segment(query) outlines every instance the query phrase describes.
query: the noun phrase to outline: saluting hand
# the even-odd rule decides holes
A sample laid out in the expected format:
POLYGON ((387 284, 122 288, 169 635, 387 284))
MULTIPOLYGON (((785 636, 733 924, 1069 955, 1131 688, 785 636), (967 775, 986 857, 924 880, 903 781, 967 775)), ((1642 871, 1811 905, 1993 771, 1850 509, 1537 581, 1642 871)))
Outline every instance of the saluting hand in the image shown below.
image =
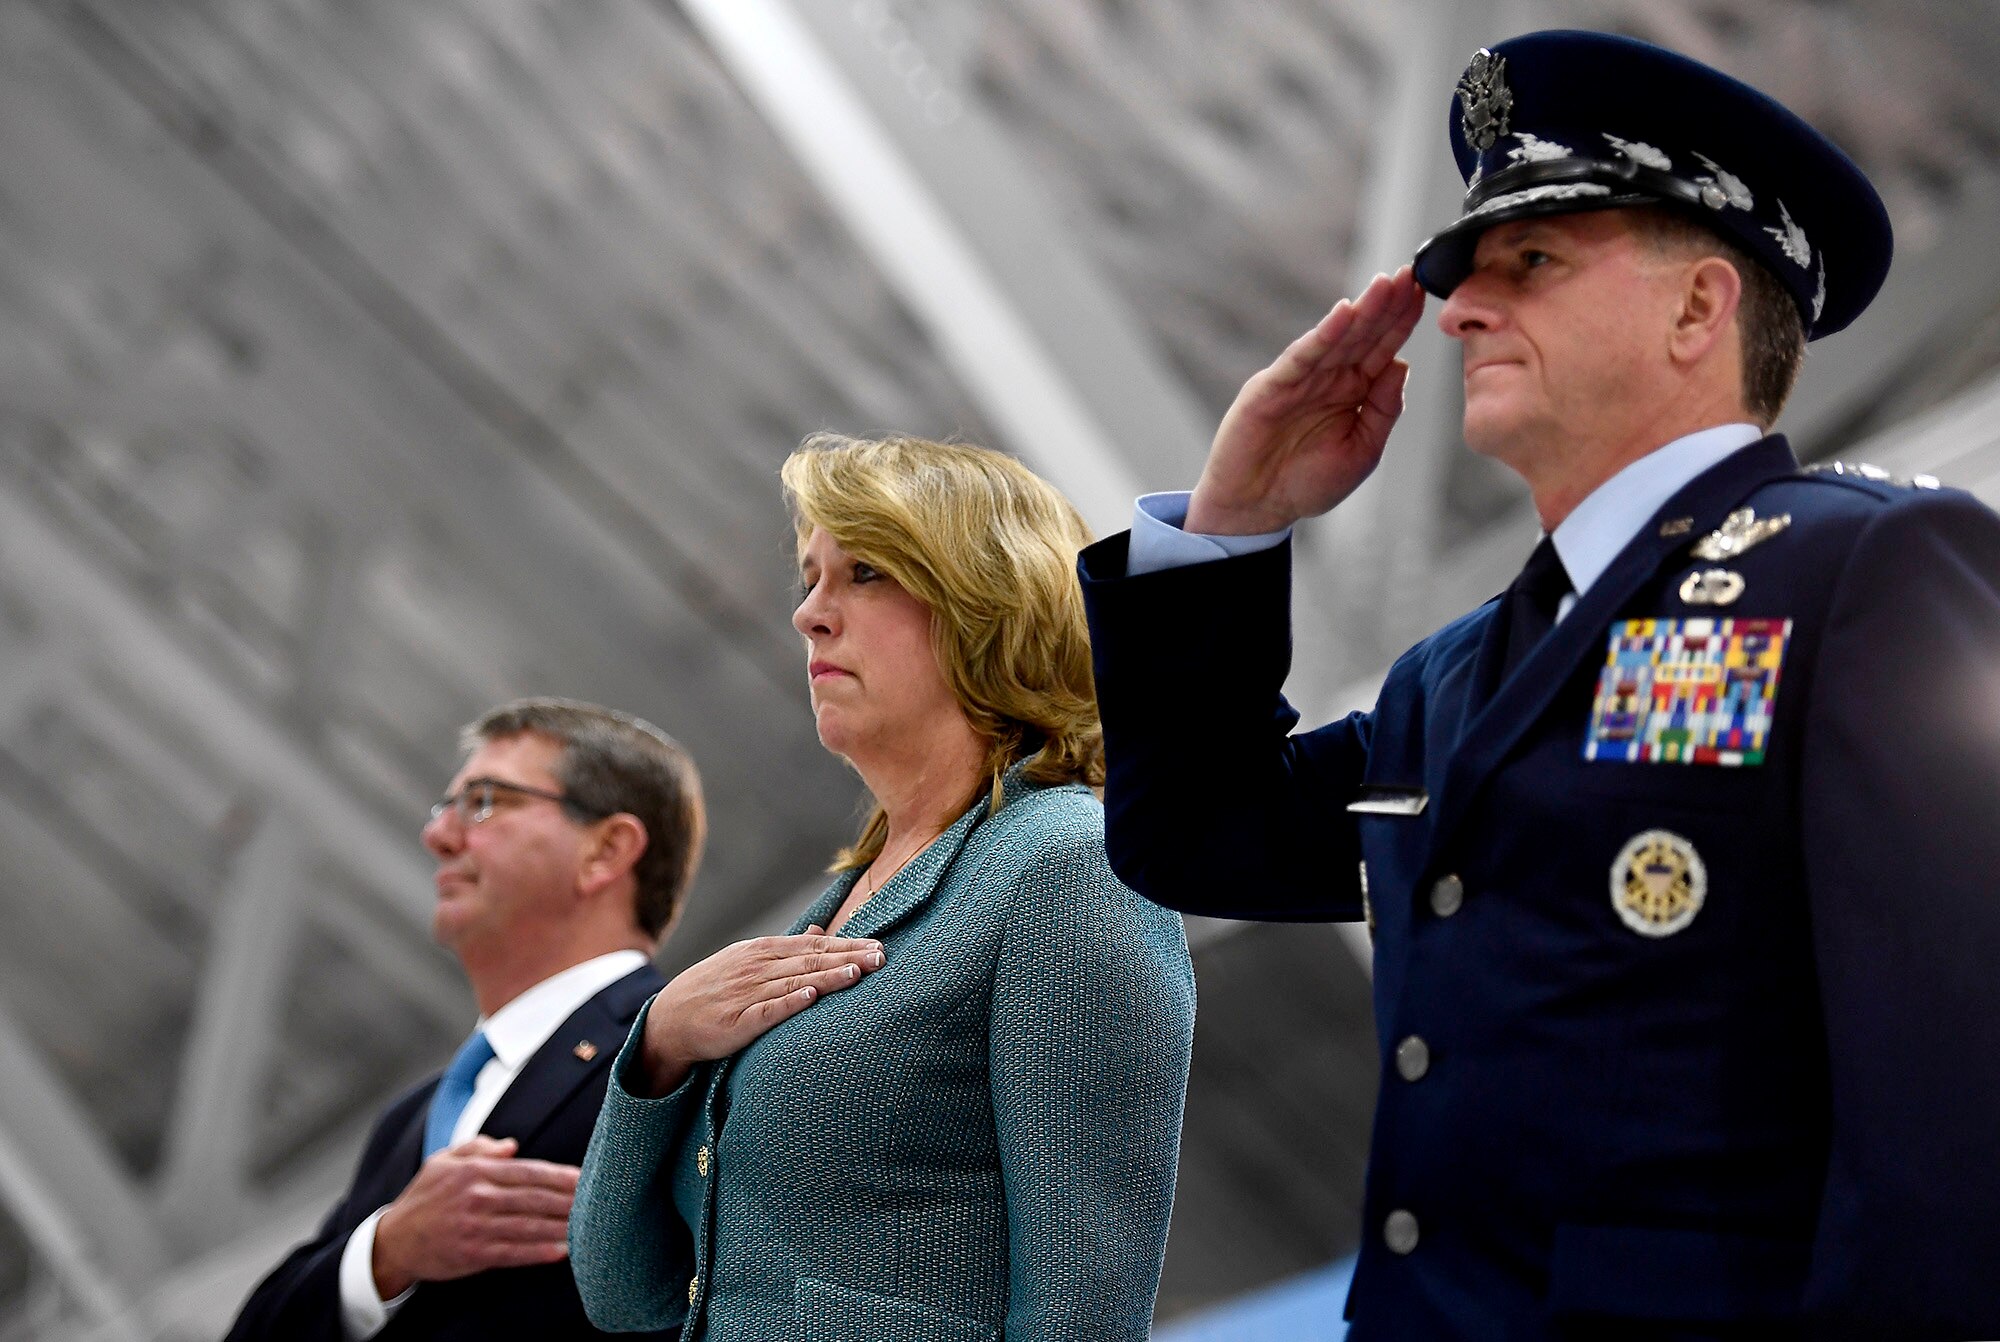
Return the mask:
POLYGON ((1305 517, 1326 512, 1351 494, 1375 468, 1400 409, 1408 365, 1396 357, 1422 312, 1425 297, 1406 266, 1391 276, 1377 276, 1356 300, 1342 300, 1313 329, 1292 343, 1270 366, 1249 378, 1223 419, 1189 506, 1185 529, 1206 534, 1253 534, 1280 530, 1305 517))
POLYGON ((577 1166, 515 1157, 518 1142, 477 1134, 460 1145, 437 1152, 423 1163, 414 1179, 384 1211, 376 1226, 372 1263, 377 1291, 388 1300, 417 1282, 451 1280, 484 1270, 561 1261, 567 1254, 567 1222, 580 1172, 577 1166))
POLYGON ((816 925, 805 934, 761 938, 735 943, 683 971, 660 992, 647 1016, 641 1058, 654 1097, 666 1095, 680 1085, 695 1063, 730 1056, 779 1023, 803 1010, 821 995, 852 985, 883 963, 883 949, 878 941, 831 937, 816 925))

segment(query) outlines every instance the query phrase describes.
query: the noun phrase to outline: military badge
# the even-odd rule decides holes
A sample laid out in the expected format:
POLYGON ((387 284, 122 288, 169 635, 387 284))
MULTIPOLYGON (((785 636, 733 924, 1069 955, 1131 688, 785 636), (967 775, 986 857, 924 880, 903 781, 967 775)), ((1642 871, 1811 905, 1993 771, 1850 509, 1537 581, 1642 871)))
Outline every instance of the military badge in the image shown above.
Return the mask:
POLYGON ((1789 513, 1759 519, 1751 508, 1743 508, 1730 513, 1721 526, 1697 543, 1690 552, 1694 558, 1711 561, 1731 559, 1778 534, 1791 524, 1789 513))
POLYGON ((1739 599, 1746 585, 1740 574, 1724 569, 1712 568, 1690 572, 1679 587, 1680 600, 1691 605, 1728 605, 1739 599))
POLYGON ((1583 747, 1583 758, 1590 761, 1704 764, 1730 767, 1755 766, 1765 761, 1783 657, 1791 629, 1789 619, 1632 619, 1612 627, 1606 665, 1601 672, 1583 747))
POLYGON ((1695 178, 1704 204, 1718 211, 1727 205, 1747 211, 1754 209, 1754 196, 1741 179, 1725 171, 1713 160, 1697 152, 1694 156, 1709 170, 1710 176, 1695 178))
POLYGON ((1532 134, 1522 132, 1512 137, 1518 142, 1515 147, 1509 149, 1507 157, 1511 163, 1528 162, 1545 162, 1574 157, 1574 151, 1568 146, 1560 142, 1542 139, 1532 134))
POLYGON ((1461 100, 1460 130, 1466 143, 1479 153, 1489 149, 1499 137, 1508 133, 1508 122, 1513 102, 1513 96, 1505 81, 1506 60, 1481 47, 1473 56, 1457 86, 1457 92, 1461 100))
POLYGON ((1690 841, 1667 830, 1652 829, 1634 836, 1620 851, 1611 867, 1610 890, 1612 905, 1626 926, 1643 936, 1658 938, 1678 933, 1691 923, 1705 901, 1708 883, 1705 865, 1690 841))
POLYGON ((1663 172, 1672 171, 1673 165, 1670 157, 1662 151, 1651 145, 1640 141, 1629 141, 1606 132, 1602 136, 1617 152, 1630 161, 1663 172))
POLYGON ((1776 227, 1766 226, 1764 231, 1776 241, 1787 258, 1803 269, 1812 263, 1813 252, 1805 232, 1792 218, 1781 199, 1779 205, 1780 225, 1776 227))

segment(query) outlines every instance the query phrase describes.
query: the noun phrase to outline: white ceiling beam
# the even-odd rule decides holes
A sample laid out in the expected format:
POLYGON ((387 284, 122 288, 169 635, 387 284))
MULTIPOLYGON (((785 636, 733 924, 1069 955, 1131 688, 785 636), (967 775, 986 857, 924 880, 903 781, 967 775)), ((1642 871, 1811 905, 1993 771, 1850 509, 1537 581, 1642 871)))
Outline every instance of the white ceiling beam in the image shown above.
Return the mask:
MULTIPOLYGON (((1356 494, 1314 529, 1304 543, 1324 548, 1327 570, 1339 576, 1334 614, 1356 645, 1385 660, 1427 629, 1413 621, 1446 538, 1442 526, 1444 484, 1461 443, 1462 399, 1458 349, 1436 326, 1438 303, 1432 299, 1403 353, 1411 368, 1402 412, 1380 466, 1356 494)), ((1473 51, 1498 39, 1491 8, 1459 0, 1422 0, 1398 12, 1398 33, 1384 55, 1391 65, 1369 158, 1349 286, 1356 293, 1375 274, 1409 264, 1420 242, 1458 215, 1463 189, 1444 131, 1451 90, 1473 51)), ((1325 699, 1308 705, 1310 720, 1319 721, 1348 693, 1341 683, 1328 684, 1325 699)), ((1348 676, 1368 671, 1350 652, 1342 665, 1348 676)))
POLYGON ((1206 440, 1205 415, 1140 337, 1115 296, 1056 223, 1033 180, 939 58, 926 53, 886 8, 807 0, 681 0, 684 9, 914 316, 1009 447, 1063 490, 1098 532, 1122 529, 1144 482, 1135 462, 1199 462, 1206 440))
POLYGON ((160 1213, 179 1233, 198 1243, 211 1243, 226 1234, 245 1206, 246 1162, 254 1144, 259 1087, 276 1055, 283 992, 292 975, 299 930, 299 905, 306 877, 301 821, 289 814, 266 810, 235 860, 223 896, 216 905, 192 1022, 166 1127, 160 1213))
MULTIPOLYGON (((1213 434, 1213 422, 1073 236, 1001 129, 959 85, 966 43, 946 12, 919 34, 903 24, 890 4, 817 0, 681 0, 682 6, 933 341, 1008 448, 1065 492, 1099 535, 1125 529, 1137 493, 1191 487, 1213 434)), ((1293 692, 1308 701, 1320 697, 1336 651, 1330 624, 1314 618, 1300 627, 1293 692)), ((1308 547, 1293 578, 1301 609, 1319 611, 1331 581, 1320 554, 1308 547)))
POLYGON ((39 1255, 50 1265, 86 1312, 105 1319, 117 1315, 127 1294, 166 1263, 168 1256, 139 1183, 104 1139, 86 1108, 8 1012, 0 1013, 0 1134, 0 1196, 39 1255))

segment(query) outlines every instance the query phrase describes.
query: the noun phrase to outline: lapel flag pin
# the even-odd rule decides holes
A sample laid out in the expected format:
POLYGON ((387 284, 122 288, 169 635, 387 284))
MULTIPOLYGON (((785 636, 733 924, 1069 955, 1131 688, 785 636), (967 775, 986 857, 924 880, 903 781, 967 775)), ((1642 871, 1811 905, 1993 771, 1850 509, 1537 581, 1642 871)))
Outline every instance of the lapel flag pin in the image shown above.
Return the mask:
POLYGON ((573 1049, 574 1056, 583 1061, 588 1062, 596 1057, 599 1050, 595 1044, 586 1039, 577 1043, 573 1049))

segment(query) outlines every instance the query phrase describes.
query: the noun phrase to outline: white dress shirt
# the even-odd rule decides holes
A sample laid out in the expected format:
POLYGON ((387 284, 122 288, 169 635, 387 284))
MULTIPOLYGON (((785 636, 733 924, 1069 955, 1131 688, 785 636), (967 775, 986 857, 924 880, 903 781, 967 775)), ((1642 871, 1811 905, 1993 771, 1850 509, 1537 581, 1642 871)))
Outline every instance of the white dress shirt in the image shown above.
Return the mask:
MULTIPOLYGON (((1573 590, 1559 605, 1557 619, 1561 620, 1654 514, 1685 485, 1732 454, 1765 436, 1765 431, 1750 423, 1731 423, 1695 432, 1670 442, 1623 468, 1579 503, 1553 533, 1553 543, 1573 590)), ((1149 494, 1137 499, 1126 571, 1131 576, 1252 553, 1282 543, 1290 530, 1246 536, 1213 536, 1182 531, 1190 496, 1186 491, 1149 494)))
MULTIPOLYGON (((475 1077, 472 1096, 454 1126, 449 1143, 456 1146, 476 1134, 522 1068, 569 1016, 600 991, 646 964, 646 957, 637 950, 620 950, 577 964, 529 988, 477 1024, 495 1053, 475 1077)), ((380 1331, 416 1290, 414 1285, 387 1302, 380 1298, 371 1268, 375 1230, 383 1209, 378 1208, 353 1231, 340 1259, 339 1284, 343 1329, 350 1342, 361 1342, 380 1331)))

